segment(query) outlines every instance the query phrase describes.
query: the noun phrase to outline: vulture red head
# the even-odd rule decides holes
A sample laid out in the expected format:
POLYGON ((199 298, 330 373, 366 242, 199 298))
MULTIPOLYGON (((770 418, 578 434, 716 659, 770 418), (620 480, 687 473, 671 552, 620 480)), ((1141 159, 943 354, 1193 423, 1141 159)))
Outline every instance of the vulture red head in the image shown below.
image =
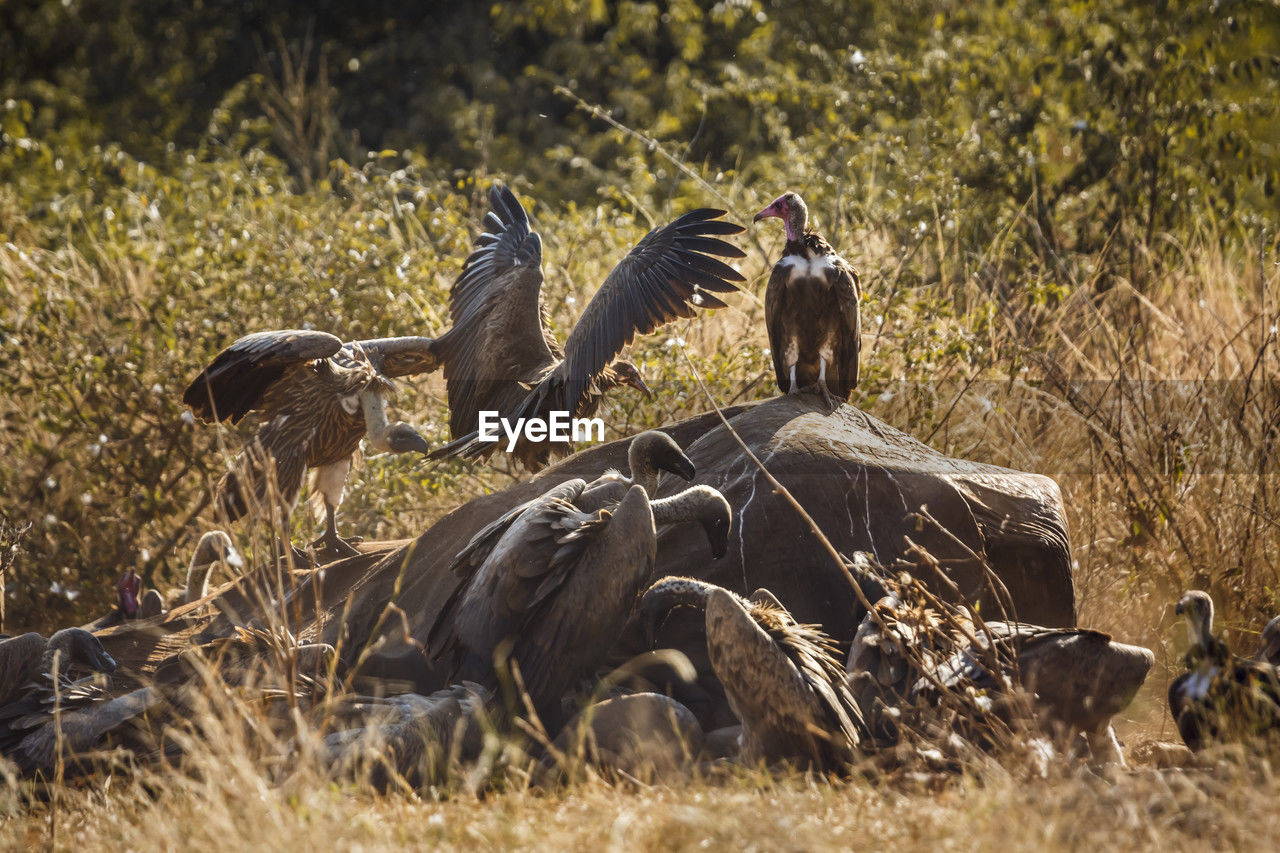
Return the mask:
POLYGON ((139 596, 141 589, 141 578, 130 568, 119 581, 117 585, 118 600, 121 611, 126 618, 136 618, 139 607, 139 596))
POLYGON ((804 231, 807 221, 807 207, 799 195, 792 191, 788 191, 754 216, 753 222, 758 222, 766 218, 775 217, 783 220, 788 242, 803 240, 804 231))
POLYGON ((620 360, 615 362, 610 366, 615 376, 615 383, 620 386, 625 385, 633 388, 643 393, 648 399, 652 399, 653 395, 636 366, 627 360, 620 360))

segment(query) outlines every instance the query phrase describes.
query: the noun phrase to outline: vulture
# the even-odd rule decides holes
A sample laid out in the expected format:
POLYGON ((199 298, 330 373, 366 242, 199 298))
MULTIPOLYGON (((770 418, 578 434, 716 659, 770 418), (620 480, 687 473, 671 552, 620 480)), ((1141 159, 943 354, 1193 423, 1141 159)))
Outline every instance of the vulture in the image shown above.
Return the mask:
POLYGON ((1214 606, 1209 594, 1201 591, 1187 591, 1178 602, 1175 611, 1188 620, 1191 643, 1185 658, 1186 671, 1171 682, 1168 697, 1171 713, 1184 742, 1193 751, 1199 751, 1213 742, 1236 741, 1266 736, 1280 725, 1280 678, 1274 665, 1235 656, 1224 641, 1212 633, 1214 606))
POLYGON ((244 566, 243 559, 226 533, 220 530, 205 532, 198 542, 189 564, 184 588, 170 595, 168 601, 155 589, 149 589, 144 595, 138 612, 139 618, 148 618, 162 615, 169 610, 204 598, 208 593, 209 577, 215 567, 224 564, 238 569, 244 566))
POLYGON ((1048 628, 1019 622, 991 621, 967 624, 967 637, 944 626, 931 611, 906 611, 892 594, 878 601, 875 614, 865 616, 851 645, 848 666, 850 687, 879 739, 891 739, 900 704, 936 707, 943 691, 959 691, 962 695, 992 697, 1013 693, 1015 685, 1032 697, 1037 716, 1050 731, 1070 739, 1082 734, 1096 759, 1124 764, 1111 724, 1112 717, 1129 705, 1155 662, 1151 650, 1117 642, 1105 633, 1092 630, 1048 628))
POLYGON ((60 679, 72 665, 87 667, 95 672, 110 673, 116 669, 116 663, 93 634, 81 628, 66 628, 57 632, 47 639, 33 632, 0 641, 0 706, 7 704, 51 679, 56 668, 60 679))
POLYGON ((621 632, 637 596, 649 578, 657 555, 657 526, 699 520, 707 532, 715 558, 726 553, 732 512, 723 495, 708 486, 694 486, 671 497, 651 501, 643 486, 631 485, 620 502, 588 512, 575 505, 589 485, 577 478, 557 486, 480 531, 457 556, 452 570, 465 579, 442 609, 428 636, 429 659, 447 661, 451 681, 468 680, 495 688, 510 662, 516 663, 536 713, 548 731, 554 732, 563 721, 561 701, 568 687, 602 663, 621 632))
POLYGON ((59 758, 69 767, 86 754, 104 748, 108 737, 123 733, 121 729, 165 701, 155 687, 142 688, 118 697, 112 697, 86 680, 65 685, 55 692, 49 684, 19 700, 0 707, 0 753, 14 761, 21 772, 27 775, 52 776, 57 770, 59 758))
MULTIPOLYGON (((452 328, 432 344, 432 353, 443 366, 449 402, 452 442, 431 452, 431 457, 484 457, 493 452, 498 443, 478 441, 479 412, 494 411, 514 425, 519 418, 548 418, 551 412, 566 412, 572 419, 592 416, 608 390, 625 384, 652 396, 634 363, 615 359, 637 334, 647 334, 676 319, 696 317, 695 308, 725 308, 716 294, 735 292, 742 275, 715 257, 740 258, 746 254, 718 237, 741 233, 742 227, 719 219, 725 211, 699 208, 649 232, 609 274, 579 318, 562 348, 552 333, 542 295, 542 245, 517 197, 507 188, 495 185, 490 192, 491 211, 450 297, 452 328)), ((514 450, 515 458, 531 471, 543 467, 553 455, 566 455, 571 449, 567 442, 529 442, 522 436, 514 450)))
POLYGON ((300 493, 307 470, 314 470, 315 486, 326 508, 326 532, 316 545, 325 545, 338 556, 353 556, 357 551, 336 532, 336 516, 354 454, 364 436, 377 452, 428 452, 427 443, 413 427, 403 422, 387 423, 386 402, 392 378, 435 369, 426 339, 414 337, 368 340, 345 344, 333 335, 320 331, 287 330, 258 332, 244 336, 222 351, 185 391, 183 399, 197 417, 208 422, 238 423, 252 410, 261 413, 258 432, 217 485, 217 506, 229 522, 255 511, 269 510, 272 478, 285 520, 290 515, 300 493))
POLYGON ((126 619, 136 619, 139 615, 141 604, 141 577, 130 567, 117 583, 117 596, 120 614, 126 619))
POLYGON ((674 606, 692 606, 705 610, 707 646, 712 666, 725 691, 729 704, 742 724, 739 758, 749 762, 793 761, 834 770, 849 765, 864 737, 864 721, 845 680, 845 669, 836 656, 836 644, 817 626, 798 623, 768 590, 758 590, 746 599, 718 586, 696 579, 667 577, 652 585, 642 596, 639 610, 641 623, 648 637, 674 606))
POLYGON ((858 383, 861 328, 859 301, 861 288, 858 273, 814 230, 806 230, 808 209, 796 192, 787 192, 753 217, 755 222, 771 217, 783 219, 786 241, 782 256, 774 266, 765 292, 766 323, 777 383, 784 393, 794 393, 816 384, 828 406, 834 407, 833 397, 845 402, 858 383))
POLYGON ((389 769, 415 787, 445 780, 451 760, 472 760, 480 754, 483 744, 483 714, 492 693, 473 683, 465 682, 436 691, 428 696, 411 693, 385 698, 363 697, 344 697, 340 714, 358 714, 362 725, 335 731, 324 738, 320 751, 321 761, 336 775, 358 778, 366 774, 373 785, 385 789, 390 782, 389 769))
POLYGON ((1255 655, 1254 660, 1280 667, 1280 615, 1270 620, 1261 632, 1259 647, 1255 655))

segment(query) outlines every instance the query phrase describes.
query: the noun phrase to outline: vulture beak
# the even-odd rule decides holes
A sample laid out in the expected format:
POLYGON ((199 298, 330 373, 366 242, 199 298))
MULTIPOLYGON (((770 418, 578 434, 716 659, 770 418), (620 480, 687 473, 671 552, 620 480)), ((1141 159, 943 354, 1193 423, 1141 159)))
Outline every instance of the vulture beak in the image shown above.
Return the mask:
POLYGON ((753 219, 753 224, 767 218, 773 217, 785 219, 785 214, 782 200, 778 199, 755 215, 753 219))
POLYGON ((627 376, 625 380, 626 384, 643 393, 647 399, 652 400, 654 395, 641 376, 637 374, 627 376))
POLYGON ((387 448, 393 453, 398 454, 415 451, 425 455, 429 453, 430 447, 424 438, 411 425, 398 421, 388 432, 386 438, 387 448))
POLYGON ((680 477, 687 482, 692 480, 696 473, 696 468, 692 462, 683 453, 667 461, 661 468, 666 471, 680 477))

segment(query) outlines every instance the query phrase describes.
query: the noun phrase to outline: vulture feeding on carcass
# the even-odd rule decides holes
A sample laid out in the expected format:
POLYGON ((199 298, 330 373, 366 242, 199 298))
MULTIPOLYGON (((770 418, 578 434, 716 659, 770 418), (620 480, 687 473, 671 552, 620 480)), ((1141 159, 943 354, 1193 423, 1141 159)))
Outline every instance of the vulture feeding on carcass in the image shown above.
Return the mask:
POLYGON ((1211 597, 1203 591, 1188 591, 1177 603, 1176 612, 1187 617, 1191 641, 1185 660, 1186 671, 1171 683, 1168 696, 1171 713, 1184 742, 1192 751, 1199 751, 1211 743, 1265 737, 1280 725, 1280 681, 1276 668, 1272 664, 1236 657, 1222 639, 1212 634, 1214 609, 1211 597))
POLYGON ((532 703, 548 731, 555 731, 563 720, 561 701, 568 687, 603 662, 623 628, 636 597, 650 576, 657 553, 657 526, 698 520, 707 532, 713 555, 719 559, 727 549, 732 513, 723 496, 708 486, 695 486, 668 498, 651 500, 641 485, 631 485, 620 503, 586 512, 575 503, 589 487, 585 480, 573 478, 530 501, 481 530, 458 555, 452 569, 465 579, 442 609, 428 636, 429 659, 446 661, 451 668, 448 681, 468 680, 496 688, 506 660, 516 663, 532 703))
POLYGON ((239 423, 251 410, 261 413, 258 432, 217 485, 217 507, 226 520, 233 521, 251 512, 271 512, 272 480, 284 522, 288 518, 300 494, 307 470, 315 470, 315 485, 326 507, 326 532, 316 545, 324 544, 337 555, 351 556, 355 548, 337 534, 336 517, 354 454, 364 436, 377 452, 428 452, 427 443, 412 426, 402 422, 388 423, 385 403, 393 377, 434 370, 427 339, 413 337, 377 339, 344 344, 338 337, 317 330, 262 331, 242 337, 218 355, 184 392, 183 401, 203 421, 239 423))
POLYGON ((51 680, 56 672, 61 680, 72 666, 82 666, 97 672, 108 673, 115 671, 116 663, 93 634, 81 628, 67 628, 57 632, 47 639, 36 633, 27 633, 0 641, 0 705, 4 705, 51 680))
POLYGON ((816 231, 806 229, 809 210, 796 192, 787 192, 757 214, 754 221, 772 217, 783 219, 786 241, 782 256, 773 268, 765 295, 766 323, 777 383, 784 393, 793 393, 816 384, 829 406, 834 406, 833 396, 843 403, 858 384, 861 328, 860 315, 860 282, 857 272, 816 231))
POLYGON ((649 637, 674 606, 690 606, 705 611, 707 651, 713 668, 724 689, 729 703, 742 725, 739 758, 748 762, 796 761, 838 770, 851 762, 864 735, 862 715, 846 685, 844 665, 836 658, 837 645, 817 626, 798 623, 769 591, 762 589, 745 598, 711 583, 690 578, 668 577, 657 582, 643 594, 639 608, 642 626, 649 637))
MULTIPOLYGON (((726 305, 714 294, 734 292, 742 275, 713 256, 741 258, 745 253, 718 237, 741 233, 741 226, 718 219, 725 211, 701 209, 686 213, 668 225, 651 230, 610 273, 578 319, 562 349, 552 332, 542 295, 542 244, 519 201, 509 189, 495 185, 490 195, 492 209, 485 219, 486 232, 480 235, 451 293, 452 328, 433 343, 432 352, 443 366, 449 401, 452 442, 431 452, 432 459, 450 456, 481 457, 491 454, 498 443, 478 441, 479 412, 491 410, 514 425, 521 418, 548 419, 551 412, 566 412, 569 418, 591 417, 607 391, 623 384, 651 394, 634 363, 615 359, 637 334, 647 334, 676 319, 696 317, 695 307, 720 308, 726 305)), ((543 467, 553 455, 566 455, 571 449, 569 442, 530 442, 522 436, 514 448, 515 459, 532 471, 543 467)))
POLYGON ((967 614, 955 609, 947 621, 930 607, 905 607, 895 594, 883 596, 859 626, 849 651, 849 684, 877 739, 894 740, 902 705, 933 709, 941 705, 943 693, 966 697, 1027 696, 1031 703, 1003 702, 995 707, 1008 723, 1011 708, 1072 748, 1081 734, 1097 762, 1125 764, 1110 723, 1113 716, 1128 706, 1148 675, 1155 658, 1149 649, 1114 641, 1105 633, 1083 628, 1050 628, 1019 622, 995 621, 973 622, 967 614))

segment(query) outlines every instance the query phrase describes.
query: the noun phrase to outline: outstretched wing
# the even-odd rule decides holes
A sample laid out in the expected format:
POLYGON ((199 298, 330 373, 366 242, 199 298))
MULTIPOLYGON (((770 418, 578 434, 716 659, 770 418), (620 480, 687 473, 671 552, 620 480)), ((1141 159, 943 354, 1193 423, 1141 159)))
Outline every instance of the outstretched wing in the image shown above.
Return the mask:
POLYGON ((736 234, 744 230, 741 226, 718 219, 725 211, 700 209, 683 215, 668 225, 650 231, 610 273, 577 322, 566 343, 564 361, 541 387, 530 393, 543 401, 535 405, 538 412, 562 410, 577 414, 593 384, 618 355, 639 334, 647 334, 676 319, 695 317, 695 307, 722 308, 726 304, 713 294, 735 292, 743 275, 715 257, 745 258, 743 251, 718 237, 736 234))
POLYGON ((184 391, 183 402, 190 406, 196 416, 207 421, 227 420, 236 424, 259 404, 267 389, 292 365, 332 356, 342 348, 342 340, 326 332, 299 330, 279 330, 253 333, 239 339, 220 353, 213 361, 184 391))
POLYGON ((372 366, 385 377, 393 378, 433 372, 441 366, 435 339, 417 336, 403 336, 359 341, 349 345, 352 349, 361 351, 372 366))
POLYGON ((526 393, 519 383, 554 363, 560 352, 547 327, 541 300, 541 241, 538 233, 531 231, 527 214, 514 194, 506 187, 495 185, 490 192, 491 211, 485 216, 486 231, 476 238, 473 251, 451 291, 450 306, 453 326, 433 347, 437 356, 443 363, 450 408, 450 429, 455 438, 476 428, 479 410, 508 410, 526 393))

